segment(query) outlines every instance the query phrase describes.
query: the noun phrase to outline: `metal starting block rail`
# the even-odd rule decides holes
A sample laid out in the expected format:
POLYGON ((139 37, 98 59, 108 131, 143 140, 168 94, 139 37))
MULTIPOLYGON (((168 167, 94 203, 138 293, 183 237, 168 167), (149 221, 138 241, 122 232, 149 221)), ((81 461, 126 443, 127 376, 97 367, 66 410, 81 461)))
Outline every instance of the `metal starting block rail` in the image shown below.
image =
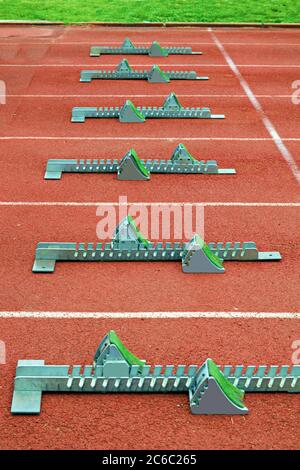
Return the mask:
POLYGON ((102 340, 95 354, 93 364, 84 366, 76 365, 45 365, 44 360, 19 360, 17 365, 11 410, 12 414, 38 414, 41 410, 41 401, 43 392, 77 393, 188 393, 189 397, 190 409, 193 414, 248 414, 248 409, 244 403, 245 392, 264 393, 300 393, 300 366, 276 366, 272 365, 246 366, 240 365, 236 366, 226 365, 222 367, 217 366, 211 359, 207 359, 201 366, 193 365, 168 365, 164 366, 160 365, 150 366, 145 361, 139 359, 126 348, 114 331, 110 331, 102 340))
POLYGON ((104 46, 92 46, 90 50, 90 57, 98 57, 103 54, 116 55, 148 55, 152 57, 165 57, 169 55, 202 55, 202 52, 193 52, 191 47, 163 47, 156 41, 153 42, 150 47, 139 47, 135 46, 130 39, 126 38, 123 43, 118 47, 104 46))
POLYGON ((115 70, 87 70, 81 71, 80 78, 80 82, 90 82, 94 79, 111 80, 125 80, 129 79, 140 80, 146 80, 150 83, 168 83, 172 80, 208 80, 207 76, 198 77, 196 71, 169 71, 161 70, 158 65, 153 65, 150 70, 133 70, 126 59, 123 59, 117 66, 115 70))
POLYGON ((181 261, 183 273, 224 273, 223 261, 278 261, 282 258, 279 252, 259 252, 254 242, 230 242, 206 243, 196 234, 189 243, 173 242, 164 242, 153 243, 144 238, 136 226, 132 217, 128 215, 118 226, 110 243, 78 243, 43 242, 36 245, 35 259, 32 270, 38 273, 50 273, 54 272, 56 261, 181 261))
POLYGON ((125 104, 121 107, 74 107, 72 110, 71 122, 85 122, 85 118, 118 118, 120 122, 131 123, 144 122, 148 118, 166 118, 177 119, 181 118, 196 119, 223 119, 226 117, 222 114, 212 114, 210 109, 206 107, 200 108, 195 108, 183 107, 179 102, 175 93, 170 93, 165 100, 163 106, 159 107, 135 107, 133 103, 129 100, 126 100, 125 104))
POLYGON ((45 179, 60 179, 63 172, 72 173, 117 173, 117 180, 150 180, 150 173, 169 174, 203 174, 208 175, 217 174, 222 175, 224 174, 231 175, 236 173, 235 169, 222 169, 218 167, 218 163, 214 160, 197 160, 191 155, 183 144, 179 144, 175 149, 170 160, 165 160, 146 160, 140 159, 134 149, 130 149, 121 160, 115 159, 97 160, 56 159, 52 159, 48 160, 45 174, 45 179))

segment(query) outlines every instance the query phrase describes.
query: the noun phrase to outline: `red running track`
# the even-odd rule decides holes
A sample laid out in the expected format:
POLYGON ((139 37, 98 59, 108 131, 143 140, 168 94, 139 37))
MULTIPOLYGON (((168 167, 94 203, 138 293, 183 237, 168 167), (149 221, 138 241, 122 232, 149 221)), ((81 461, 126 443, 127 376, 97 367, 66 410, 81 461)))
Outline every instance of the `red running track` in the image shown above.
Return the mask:
MULTIPOLYGON (((288 312, 292 314, 300 311, 299 287, 300 223, 298 183, 255 110, 206 29, 195 29, 60 27, 0 27, 0 79, 6 81, 7 104, 0 107, 0 236, 2 243, 0 273, 0 339, 7 345, 7 365, 1 365, 1 449, 78 448, 178 448, 299 448, 299 397, 284 395, 248 395, 246 400, 251 412, 247 417, 193 416, 189 413, 187 396, 181 395, 53 395, 44 397, 42 414, 37 417, 15 417, 9 412, 16 361, 21 358, 45 359, 47 363, 88 363, 103 335, 113 327, 136 354, 156 363, 200 362, 209 356, 220 363, 290 363, 293 341, 299 338, 299 319, 243 318, 243 312, 288 312), (180 263, 58 263, 54 275, 35 275, 30 273, 37 241, 96 241, 96 208, 83 203, 117 202, 120 194, 127 195, 129 202, 187 202, 228 203, 205 208, 205 236, 208 241, 256 241, 260 250, 280 250, 283 256, 281 263, 227 263, 225 276, 187 276, 182 274, 180 263), (133 145, 142 158, 167 158, 181 140, 197 158, 218 160, 220 167, 237 169, 237 176, 152 176, 149 183, 118 182, 113 175, 63 175, 62 181, 43 181, 47 158, 119 158, 133 145), (194 70, 211 78, 206 82, 177 82, 156 86, 141 82, 106 82, 78 83, 80 69, 102 67, 113 68, 122 57, 104 56, 98 59, 88 57, 89 45, 119 43, 127 36, 137 43, 148 43, 156 38, 164 45, 192 45, 195 50, 203 50, 204 56, 173 56, 156 60, 146 57, 128 57, 131 64, 147 69, 156 61, 163 67, 194 70), (91 120, 83 124, 70 124, 71 107, 80 105, 117 106, 128 96, 138 105, 159 105, 170 91, 175 91, 185 106, 210 106, 215 113, 226 113, 225 121, 148 121, 142 125, 122 125, 116 120, 91 120), (14 318, 26 311, 31 312, 90 312, 185 312, 186 318, 168 319, 82 319, 14 318), (230 319, 187 318, 189 312, 239 312, 240 318, 230 319), (5 312, 13 317, 1 318, 5 312)), ((299 166, 299 107, 291 103, 292 82, 298 79, 300 30, 225 29, 214 31, 235 62, 295 161, 299 166)))

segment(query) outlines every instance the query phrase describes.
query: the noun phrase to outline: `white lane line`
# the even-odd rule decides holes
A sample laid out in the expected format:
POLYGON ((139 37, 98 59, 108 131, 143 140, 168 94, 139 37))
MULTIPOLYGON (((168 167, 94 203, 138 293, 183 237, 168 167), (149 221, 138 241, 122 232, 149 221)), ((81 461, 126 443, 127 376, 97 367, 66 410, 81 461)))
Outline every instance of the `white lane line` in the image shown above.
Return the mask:
POLYGON ((189 319, 196 318, 223 318, 234 319, 239 318, 248 319, 246 318, 254 319, 258 318, 262 319, 300 319, 300 313, 296 312, 240 312, 236 311, 216 312, 134 312, 74 312, 52 311, 0 311, 0 318, 50 318, 73 319, 77 318, 112 319, 125 319, 148 318, 152 319, 173 318, 185 318, 189 319))
POLYGON ((223 56, 227 63, 230 68, 239 81, 241 86, 245 92, 254 108, 259 115, 266 129, 272 138, 279 151, 281 155, 287 163, 292 173, 299 184, 300 184, 300 171, 291 153, 285 145, 282 140, 276 129, 271 121, 267 116, 261 106, 261 105, 247 82, 240 72, 237 65, 235 63, 215 34, 211 31, 212 37, 217 47, 223 56))
MULTIPOLYGON (((68 98, 120 98, 134 97, 132 98, 148 98, 161 97, 165 98, 167 94, 133 94, 129 93, 125 94, 84 94, 78 93, 76 94, 15 94, 6 94, 6 98, 12 97, 13 98, 35 98, 39 99, 50 98, 57 98, 61 99, 68 98)), ((245 94, 180 94, 180 98, 182 97, 186 98, 203 97, 209 97, 236 98, 240 98, 247 99, 247 95, 246 97, 245 94)), ((265 95, 256 95, 256 97, 261 98, 282 98, 291 99, 291 94, 283 95, 265 95)))
POLYGON ((194 206, 217 207, 300 207, 300 202, 218 202, 171 202, 141 202, 141 201, 121 203, 117 202, 96 202, 86 202, 64 201, 22 201, 0 201, 0 206, 59 206, 92 207, 105 206, 103 207, 112 206, 116 207, 123 206, 130 206, 134 205, 145 206, 194 206))
MULTIPOLYGON (((273 138, 247 137, 178 137, 132 137, 110 137, 106 136, 86 137, 53 136, 0 136, 0 141, 19 140, 45 140, 54 141, 58 140, 69 141, 115 141, 165 141, 169 142, 192 141, 228 141, 263 142, 273 142, 273 138)), ((300 138, 294 137, 296 138, 282 138, 283 141, 293 141, 297 142, 300 141, 300 138)))
MULTIPOLYGON (((60 64, 62 63, 54 64, 4 64, 0 64, 0 67, 25 67, 34 68, 53 67, 57 68, 62 67, 87 67, 90 69, 95 67, 99 65, 99 63, 89 62, 91 63, 79 64, 60 64)), ((196 67, 200 68, 207 67, 227 67, 227 64, 203 63, 202 64, 196 63, 165 63, 167 62, 162 63, 156 62, 156 64, 162 67, 166 66, 171 67, 196 67)), ((270 68, 300 68, 300 64, 238 64, 237 67, 270 68)), ((118 64, 118 60, 114 63, 101 63, 101 66, 105 67, 114 67, 118 64)), ((142 64, 138 63, 139 64, 131 64, 132 66, 141 67, 149 67, 149 63, 142 64)))

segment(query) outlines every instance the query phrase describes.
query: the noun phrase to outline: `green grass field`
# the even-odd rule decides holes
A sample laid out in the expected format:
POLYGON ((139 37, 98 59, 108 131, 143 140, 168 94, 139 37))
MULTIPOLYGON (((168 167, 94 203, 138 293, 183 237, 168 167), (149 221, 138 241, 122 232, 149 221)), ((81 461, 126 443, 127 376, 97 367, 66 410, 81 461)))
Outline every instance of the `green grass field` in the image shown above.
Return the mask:
POLYGON ((142 0, 45 0, 0 0, 0 20, 35 20, 62 21, 66 23, 79 22, 209 22, 252 22, 265 23, 300 22, 300 0, 151 0, 147 1, 142 0))

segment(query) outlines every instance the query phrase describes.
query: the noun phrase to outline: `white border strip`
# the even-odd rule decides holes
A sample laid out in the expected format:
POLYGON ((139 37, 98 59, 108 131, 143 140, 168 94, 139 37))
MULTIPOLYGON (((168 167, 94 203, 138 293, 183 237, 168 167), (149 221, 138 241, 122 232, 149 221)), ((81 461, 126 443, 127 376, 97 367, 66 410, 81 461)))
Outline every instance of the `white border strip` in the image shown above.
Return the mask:
POLYGON ((0 206, 64 206, 87 207, 96 207, 101 206, 108 207, 130 206, 134 205, 145 206, 193 206, 216 207, 287 207, 300 207, 300 202, 171 202, 142 202, 138 201, 128 202, 123 204, 118 202, 77 202, 67 201, 63 202, 23 201, 0 201, 0 206))
POLYGON ((190 319, 195 318, 226 318, 231 319, 240 318, 249 319, 247 318, 282 319, 300 319, 300 312, 230 312, 232 311, 224 312, 78 312, 46 311, 0 311, 0 318, 42 318, 79 319, 85 318, 104 319, 125 319, 148 318, 152 319, 173 318, 186 318, 190 319))
POLYGON ((267 116, 264 111, 261 105, 254 94, 248 83, 239 71, 238 67, 233 60, 215 34, 211 30, 211 35, 217 47, 223 56, 231 70, 239 81, 242 88, 245 92, 249 100, 260 117, 266 129, 272 138, 280 153, 288 165, 292 173, 299 184, 300 184, 300 171, 295 160, 292 155, 288 149, 284 144, 281 138, 276 129, 271 121, 267 116))

